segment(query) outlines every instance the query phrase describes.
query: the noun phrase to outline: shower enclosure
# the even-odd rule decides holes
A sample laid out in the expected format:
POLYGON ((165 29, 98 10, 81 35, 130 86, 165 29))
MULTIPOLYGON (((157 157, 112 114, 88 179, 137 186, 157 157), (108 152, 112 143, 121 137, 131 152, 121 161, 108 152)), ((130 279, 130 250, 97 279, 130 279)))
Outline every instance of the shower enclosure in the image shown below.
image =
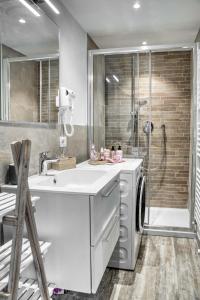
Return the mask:
POLYGON ((193 158, 193 134, 192 130, 195 114, 193 113, 196 101, 193 93, 195 46, 191 45, 161 46, 148 48, 144 47, 128 49, 117 49, 93 50, 89 52, 89 125, 89 143, 94 142, 98 149, 103 146, 108 148, 122 146, 125 157, 136 158, 144 158, 144 169, 147 179, 146 206, 146 230, 153 232, 162 231, 168 233, 172 230, 178 234, 183 233, 188 236, 192 230, 193 214, 192 185, 191 170, 194 163, 193 158))

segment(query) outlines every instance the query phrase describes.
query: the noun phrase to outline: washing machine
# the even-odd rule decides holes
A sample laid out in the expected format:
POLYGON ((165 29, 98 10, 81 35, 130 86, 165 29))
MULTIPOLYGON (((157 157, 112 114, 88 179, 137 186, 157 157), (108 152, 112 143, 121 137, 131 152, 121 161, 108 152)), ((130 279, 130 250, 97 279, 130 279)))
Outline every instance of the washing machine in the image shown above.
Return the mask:
POLYGON ((120 222, 120 237, 109 263, 109 267, 110 267, 128 270, 134 270, 138 256, 142 236, 143 232, 145 215, 145 177, 143 173, 142 160, 137 158, 131 166, 131 162, 129 162, 129 167, 121 171, 120 176, 120 189, 121 199, 120 222))

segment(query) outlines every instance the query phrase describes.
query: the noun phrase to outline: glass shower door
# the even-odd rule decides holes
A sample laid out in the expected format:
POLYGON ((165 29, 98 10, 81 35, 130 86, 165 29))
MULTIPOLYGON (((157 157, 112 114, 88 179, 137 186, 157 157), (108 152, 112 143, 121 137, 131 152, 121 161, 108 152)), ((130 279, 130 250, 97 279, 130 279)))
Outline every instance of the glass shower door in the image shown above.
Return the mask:
POLYGON ((136 88, 136 100, 138 111, 138 157, 143 158, 143 168, 144 174, 146 178, 146 207, 145 220, 145 224, 149 224, 150 214, 150 195, 151 191, 150 186, 151 186, 150 181, 150 175, 149 177, 151 165, 150 157, 151 153, 150 154, 151 146, 150 148, 151 142, 151 135, 153 130, 153 126, 151 112, 151 90, 152 86, 151 79, 151 53, 148 51, 137 54, 137 63, 136 88))
POLYGON ((185 51, 173 51, 151 52, 151 120, 153 124, 153 129, 149 146, 149 173, 148 171, 149 183, 148 194, 150 205, 150 210, 149 225, 153 227, 189 228, 189 179, 190 157, 191 111, 191 106, 192 54, 191 50, 185 51))

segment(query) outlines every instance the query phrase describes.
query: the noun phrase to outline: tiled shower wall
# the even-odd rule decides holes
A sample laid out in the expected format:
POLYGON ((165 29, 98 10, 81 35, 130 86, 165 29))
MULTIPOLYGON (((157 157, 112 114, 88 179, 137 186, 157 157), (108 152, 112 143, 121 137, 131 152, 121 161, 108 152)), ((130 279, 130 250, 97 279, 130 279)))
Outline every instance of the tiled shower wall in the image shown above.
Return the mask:
POLYGON ((151 164, 150 166, 153 171, 151 173, 151 205, 156 206, 186 208, 188 203, 189 166, 190 156, 190 139, 191 117, 191 95, 192 73, 192 55, 190 51, 185 52, 154 53, 152 56, 152 120, 155 128, 152 135, 151 156, 151 164), (163 128, 164 124, 165 130, 163 128))
POLYGON ((127 145, 136 145, 143 147, 147 150, 148 144, 147 138, 143 131, 144 124, 151 116, 154 126, 154 130, 152 134, 150 153, 150 196, 151 206, 184 208, 187 207, 188 199, 189 164, 190 144, 190 127, 191 105, 191 85, 192 59, 190 51, 175 52, 152 53, 152 101, 148 100, 149 92, 149 78, 148 57, 146 53, 139 56, 139 70, 136 64, 136 56, 126 55, 115 55, 106 57, 106 75, 111 79, 111 83, 106 84, 106 145, 121 144, 126 152, 127 145), (133 129, 133 119, 130 114, 131 111, 135 111, 138 107, 137 92, 143 103, 147 98, 147 103, 139 109, 139 135, 138 140, 133 142, 136 134, 133 129), (114 73, 119 79, 119 83, 113 80, 112 76, 114 73))
POLYGON ((41 79, 40 77, 40 61, 28 61, 14 62, 10 64, 10 82, 11 90, 10 88, 11 100, 11 121, 26 122, 40 122, 40 91, 41 93, 41 123, 52 122, 57 122, 58 118, 58 111, 56 107, 56 96, 58 95, 59 83, 59 59, 45 60, 41 62, 42 66, 41 73, 41 79), (40 89, 40 81, 41 80, 41 92, 40 89))
POLYGON ((133 63, 134 55, 111 55, 105 57, 105 69, 106 77, 109 82, 106 82, 105 95, 105 112, 106 116, 105 121, 106 125, 105 138, 105 143, 108 148, 111 148, 112 145, 122 145, 124 150, 127 145, 133 145, 132 132, 132 128, 131 123, 132 119, 130 113, 132 109, 132 103, 133 81, 132 82, 133 74, 133 63), (120 81, 118 83, 113 77, 114 74, 120 81))
POLYGON ((39 63, 36 61, 22 61, 20 62, 11 62, 10 65, 10 120, 20 122, 38 122, 39 118, 38 102, 39 102, 38 88, 39 76, 39 63))
MULTIPOLYGON (((41 114, 41 118, 42 122, 48 122, 50 119, 50 122, 57 122, 58 118, 58 110, 56 107, 56 96, 58 95, 59 83, 59 59, 53 59, 46 61, 42 61, 42 101, 41 114), (49 97, 50 99, 50 104, 49 101, 49 97), (50 89, 49 91, 49 87, 50 85, 50 89)), ((39 82, 38 84, 38 89, 39 87, 39 82)))
POLYGON ((94 117, 94 144, 96 145, 96 149, 100 152, 101 147, 105 147, 105 59, 104 55, 96 55, 95 57, 94 55, 93 70, 93 95, 94 117))
MULTIPOLYGON (((10 120, 18 122, 40 122, 40 61, 36 60, 30 61, 10 62, 10 100, 11 104, 10 111, 10 120)), ((59 83, 59 59, 41 60, 42 71, 41 76, 42 87, 41 92, 42 97, 41 114, 41 122, 45 123, 48 122, 57 122, 58 118, 58 111, 56 107, 56 96, 58 95, 59 83), (50 104, 49 101, 49 96, 50 98, 50 104)), ((23 55, 13 49, 2 44, 2 52, 3 58, 9 58, 23 56, 23 55)))

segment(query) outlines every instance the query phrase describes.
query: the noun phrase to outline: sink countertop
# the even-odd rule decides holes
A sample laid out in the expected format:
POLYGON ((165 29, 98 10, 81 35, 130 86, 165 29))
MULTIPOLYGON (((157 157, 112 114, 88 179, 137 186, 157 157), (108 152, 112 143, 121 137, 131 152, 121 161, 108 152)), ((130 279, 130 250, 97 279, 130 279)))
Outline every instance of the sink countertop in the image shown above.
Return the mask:
MULTIPOLYGON (((33 191, 40 191, 42 192, 49 191, 57 193, 74 194, 95 195, 100 192, 103 188, 119 174, 119 170, 113 170, 110 172, 106 171, 104 175, 98 177, 100 178, 96 180, 96 181, 90 184, 76 184, 76 183, 63 186, 55 187, 57 186, 46 186, 41 183, 45 182, 48 178, 49 176, 42 176, 41 180, 41 176, 36 175, 29 178, 29 182, 30 190, 33 191), (39 181, 39 186, 38 184, 39 181)), ((73 171, 71 172, 75 173, 79 171, 91 171, 93 170, 88 170, 76 168, 77 169, 72 169, 73 171)), ((65 170, 63 171, 59 171, 61 172, 55 174, 55 178, 57 174, 62 175, 63 174, 68 171, 72 171, 70 170, 65 170)), ((53 181, 54 177, 51 176, 52 177, 48 179, 53 181)), ((91 182, 92 180, 92 175, 93 177, 92 171, 90 175, 91 177, 91 182)))
MULTIPOLYGON (((48 175, 55 175, 53 176, 48 176, 34 175, 29 178, 29 186, 31 191, 42 192, 50 192, 57 193, 74 194, 95 195, 98 193, 122 171, 130 172, 136 169, 141 163, 143 159, 130 159, 126 158, 125 162, 113 164, 97 165, 92 165, 88 164, 88 161, 78 164, 76 169, 60 171, 50 170, 48 171, 48 175), (50 185, 45 185, 45 182, 48 180, 53 182, 54 176, 64 176, 65 172, 72 171, 73 174, 78 171, 106 171, 104 175, 100 176, 100 178, 93 183, 84 185, 80 184, 79 185, 73 184, 75 185, 57 186, 50 185)), ((7 188, 12 189, 16 189, 17 186, 13 185, 3 185, 2 188, 4 190, 7 188)), ((91 173, 91 179, 92 177, 92 172, 91 173)))
POLYGON ((85 169, 90 170, 88 169, 95 170, 105 170, 110 171, 115 170, 119 172, 123 171, 126 172, 131 172, 138 168, 138 167, 142 162, 144 160, 140 159, 124 158, 125 161, 121 163, 110 164, 98 165, 92 165, 88 164, 88 161, 85 161, 77 165, 77 169, 85 169))

